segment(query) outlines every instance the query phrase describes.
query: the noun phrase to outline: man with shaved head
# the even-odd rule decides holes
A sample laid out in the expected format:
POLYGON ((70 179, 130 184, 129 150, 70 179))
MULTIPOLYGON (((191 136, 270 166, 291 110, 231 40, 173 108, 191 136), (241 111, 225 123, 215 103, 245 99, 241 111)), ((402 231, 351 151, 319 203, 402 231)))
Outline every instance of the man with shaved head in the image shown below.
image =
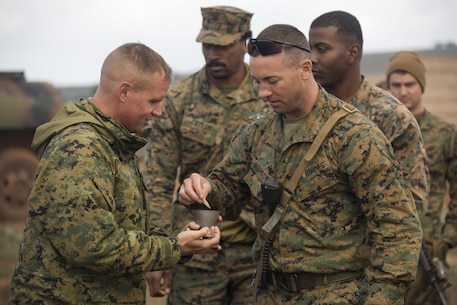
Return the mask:
POLYGON ((152 116, 161 115, 160 104, 168 89, 171 77, 171 69, 159 54, 143 44, 129 43, 119 47, 109 54, 102 67, 100 83, 94 97, 66 104, 51 121, 37 128, 32 147, 39 155, 40 161, 28 202, 30 209, 21 243, 18 263, 11 280, 10 304, 17 304, 145 304, 146 289, 143 275, 149 270, 170 269, 177 265, 181 258, 217 246, 220 236, 218 227, 202 228, 191 222, 187 228, 178 234, 169 235, 150 226, 149 207, 135 152, 148 142, 141 135, 152 116), (211 231, 216 236, 211 239, 200 239, 211 231))

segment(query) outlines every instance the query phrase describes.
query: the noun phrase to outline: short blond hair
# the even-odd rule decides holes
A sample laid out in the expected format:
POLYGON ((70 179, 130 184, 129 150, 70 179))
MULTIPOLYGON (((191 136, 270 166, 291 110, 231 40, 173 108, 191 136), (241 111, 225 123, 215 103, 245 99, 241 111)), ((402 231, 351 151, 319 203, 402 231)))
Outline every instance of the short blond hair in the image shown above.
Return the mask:
POLYGON ((165 61, 162 56, 144 44, 138 43, 126 43, 115 49, 108 55, 103 64, 101 70, 100 85, 107 83, 126 81, 130 82, 140 90, 146 87, 147 83, 146 79, 148 75, 158 72, 163 74, 166 80, 171 81, 172 75, 172 71, 170 67, 165 61))

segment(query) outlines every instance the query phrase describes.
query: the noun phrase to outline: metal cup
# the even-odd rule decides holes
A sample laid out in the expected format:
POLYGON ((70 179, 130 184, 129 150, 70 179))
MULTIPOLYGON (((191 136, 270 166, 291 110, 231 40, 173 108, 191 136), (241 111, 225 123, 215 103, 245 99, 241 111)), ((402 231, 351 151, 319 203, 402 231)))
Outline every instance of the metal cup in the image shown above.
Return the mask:
MULTIPOLYGON (((202 228, 204 227, 208 227, 215 226, 217 223, 218 216, 220 215, 220 211, 216 210, 195 209, 191 211, 195 218, 195 220, 202 228)), ((215 237, 211 234, 209 234, 204 237, 206 238, 210 238, 215 237)))

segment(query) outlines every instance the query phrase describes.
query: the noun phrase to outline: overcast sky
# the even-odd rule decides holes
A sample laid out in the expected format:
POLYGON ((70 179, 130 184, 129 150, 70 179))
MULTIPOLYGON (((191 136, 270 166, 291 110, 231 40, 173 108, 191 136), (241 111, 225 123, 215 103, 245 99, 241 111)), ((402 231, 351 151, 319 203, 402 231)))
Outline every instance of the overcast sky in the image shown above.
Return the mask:
POLYGON ((78 86, 93 85, 98 82, 101 64, 108 53, 125 42, 141 42, 159 52, 171 66, 175 72, 188 73, 199 69, 204 63, 200 44, 195 41, 201 26, 201 7, 216 5, 232 5, 254 13, 251 26, 255 37, 266 26, 276 23, 286 23, 296 26, 308 36, 309 25, 320 14, 333 10, 345 10, 359 18, 364 36, 364 53, 391 52, 406 49, 420 50, 433 48, 438 43, 457 42, 457 0, 323 0, 319 1, 299 0, 140 0, 0 0, 0 71, 24 71, 28 81, 47 81, 57 86, 78 86))

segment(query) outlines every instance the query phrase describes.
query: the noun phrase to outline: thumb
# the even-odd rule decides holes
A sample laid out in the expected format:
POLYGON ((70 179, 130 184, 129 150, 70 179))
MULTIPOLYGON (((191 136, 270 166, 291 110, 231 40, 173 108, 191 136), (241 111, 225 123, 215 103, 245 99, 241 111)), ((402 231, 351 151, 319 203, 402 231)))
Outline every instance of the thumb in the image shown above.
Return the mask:
POLYGON ((205 236, 210 233, 210 229, 208 227, 204 227, 197 230, 192 230, 190 231, 192 235, 192 239, 199 239, 205 236))
POLYGON ((191 229, 188 225, 183 231, 178 234, 178 236, 184 244, 190 242, 194 240, 200 239, 206 235, 209 234, 210 230, 208 227, 204 227, 199 229, 191 229))

